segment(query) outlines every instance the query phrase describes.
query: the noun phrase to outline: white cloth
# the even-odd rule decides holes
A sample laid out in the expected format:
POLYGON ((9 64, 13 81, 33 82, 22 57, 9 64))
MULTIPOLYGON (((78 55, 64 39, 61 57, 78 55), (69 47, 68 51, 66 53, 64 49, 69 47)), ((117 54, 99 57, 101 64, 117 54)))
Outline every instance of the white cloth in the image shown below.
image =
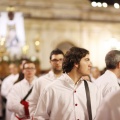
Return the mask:
POLYGON ((91 81, 94 82, 97 80, 91 76, 89 77, 91 77, 91 81))
POLYGON ((118 78, 118 84, 120 87, 120 78, 118 78))
POLYGON ((114 91, 116 92, 112 94, 104 99, 104 100, 98 111, 97 116, 95 120, 120 120, 120 90, 116 91, 114 91))
MULTIPOLYGON (((7 100, 8 95, 10 92, 16 80, 18 79, 19 75, 20 74, 13 75, 15 74, 12 74, 10 75, 3 80, 1 88, 1 95, 5 97, 7 100)), ((10 118, 12 114, 13 113, 9 111, 8 108, 8 104, 6 101, 6 120, 10 120, 10 118)))
POLYGON ((101 89, 103 97, 105 97, 107 95, 112 93, 113 92, 118 90, 119 89, 120 89, 119 85, 118 84, 118 79, 116 75, 112 72, 109 70, 107 70, 104 74, 97 79, 94 83, 101 89))
MULTIPOLYGON (((74 81, 66 74, 65 74, 48 86, 46 88, 42 94, 40 99, 39 100, 34 116, 33 115, 34 120, 79 120, 88 120, 87 104, 86 103, 87 99, 86 98, 86 94, 85 90, 84 81, 77 81, 79 82, 75 85, 74 81)), ((94 120, 100 101, 101 96, 99 92, 99 91, 95 85, 94 83, 88 82, 88 84, 90 91, 92 114, 94 120)))
MULTIPOLYGON (((20 117, 20 118, 25 117, 24 107, 20 102, 27 94, 30 89, 33 85, 36 79, 36 76, 35 78, 30 85, 29 82, 25 79, 24 79, 21 81, 15 84, 12 89, 10 93, 9 92, 8 101, 8 109, 14 113, 11 118, 11 120, 19 120, 13 115, 17 114, 16 115, 20 117)), ((28 98, 26 100, 30 99, 29 98, 29 95, 28 98)))
POLYGON ((55 80, 56 80, 55 73, 54 75, 53 71, 50 71, 50 72, 38 78, 35 83, 31 94, 29 100, 29 106, 30 104, 29 109, 31 117, 34 113, 38 102, 38 101, 41 94, 43 90, 44 88, 45 90, 45 87, 51 83, 55 80))
POLYGON ((7 100, 7 97, 10 91, 13 86, 15 81, 18 79, 19 75, 19 74, 14 75, 12 74, 10 75, 3 80, 1 88, 1 92, 2 96, 4 96, 7 100))

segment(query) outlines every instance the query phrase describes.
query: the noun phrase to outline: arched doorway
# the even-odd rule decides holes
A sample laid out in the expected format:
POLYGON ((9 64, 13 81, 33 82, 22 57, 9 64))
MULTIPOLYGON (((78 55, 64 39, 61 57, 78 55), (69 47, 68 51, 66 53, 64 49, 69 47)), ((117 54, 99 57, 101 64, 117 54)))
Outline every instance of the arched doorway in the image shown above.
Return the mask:
POLYGON ((57 48, 61 50, 65 53, 67 53, 65 52, 71 48, 71 47, 75 46, 75 45, 69 42, 62 42, 64 43, 59 43, 61 44, 57 45, 56 49, 57 48))

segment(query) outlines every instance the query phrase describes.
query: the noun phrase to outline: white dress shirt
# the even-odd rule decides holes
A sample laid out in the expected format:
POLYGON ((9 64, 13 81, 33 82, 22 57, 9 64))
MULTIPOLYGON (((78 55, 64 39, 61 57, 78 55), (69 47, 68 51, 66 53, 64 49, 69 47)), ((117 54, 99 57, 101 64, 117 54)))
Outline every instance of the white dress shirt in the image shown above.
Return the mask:
MULTIPOLYGON (((14 113, 11 118, 11 120, 19 120, 14 116, 16 115, 21 118, 24 117, 25 117, 24 107, 20 102, 27 94, 30 89, 33 85, 36 79, 36 76, 34 80, 33 80, 31 84, 29 84, 29 82, 25 79, 24 79, 21 81, 15 84, 12 89, 10 93, 9 92, 8 101, 8 109, 14 113)), ((28 98, 25 100, 28 101, 29 97, 28 95, 28 98)))
POLYGON ((115 91, 119 89, 120 89, 119 85, 118 84, 118 79, 116 75, 112 72, 109 70, 107 70, 104 74, 97 79, 94 83, 101 89, 103 97, 104 97, 109 94, 110 94, 115 91))
POLYGON ((116 91, 112 94, 106 98, 104 100, 98 111, 97 116, 95 120, 120 120, 120 90, 116 91))
MULTIPOLYGON (((33 115, 34 120, 88 120, 87 104, 86 103, 87 99, 86 98, 86 94, 85 90, 84 81, 77 81, 79 82, 75 85, 74 81, 66 74, 65 74, 48 86, 46 88, 42 94, 40 99, 39 100, 34 116, 33 115)), ((100 103, 101 97, 101 96, 96 86, 92 83, 88 82, 88 85, 90 90, 91 104, 93 120, 95 118, 98 107, 100 103)))
POLYGON ((54 73, 52 72, 54 71, 51 71, 45 75, 42 76, 37 79, 35 83, 31 94, 29 100, 29 106, 30 104, 29 109, 31 117, 34 113, 38 102, 40 96, 43 91, 43 89, 46 89, 44 88, 55 80, 57 79, 54 73))

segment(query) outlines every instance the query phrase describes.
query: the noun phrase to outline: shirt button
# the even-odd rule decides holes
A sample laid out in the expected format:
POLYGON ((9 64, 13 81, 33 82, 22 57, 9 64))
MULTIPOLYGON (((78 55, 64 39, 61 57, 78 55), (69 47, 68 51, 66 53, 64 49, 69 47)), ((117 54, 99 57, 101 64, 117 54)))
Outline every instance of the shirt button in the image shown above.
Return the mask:
POLYGON ((78 104, 75 104, 76 107, 78 104))

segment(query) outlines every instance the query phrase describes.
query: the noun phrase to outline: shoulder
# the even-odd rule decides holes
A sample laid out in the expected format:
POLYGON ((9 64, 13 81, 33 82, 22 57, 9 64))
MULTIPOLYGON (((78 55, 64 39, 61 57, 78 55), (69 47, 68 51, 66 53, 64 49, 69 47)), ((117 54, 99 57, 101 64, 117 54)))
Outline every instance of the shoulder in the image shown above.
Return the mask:
POLYGON ((13 85, 13 88, 16 88, 20 87, 21 89, 21 86, 24 86, 25 82, 24 78, 23 80, 22 80, 19 82, 13 85))
POLYGON ((98 90, 99 89, 97 85, 95 83, 87 81, 88 85, 91 90, 98 90))
POLYGON ((3 83, 7 81, 10 81, 10 78, 13 76, 11 75, 7 76, 7 77, 3 79, 3 83))
POLYGON ((44 74, 46 75, 43 75, 38 78, 37 77, 37 81, 38 81, 41 82, 39 81, 48 80, 46 79, 50 80, 50 78, 48 74, 44 74))
POLYGON ((104 101, 109 107, 109 108, 114 109, 115 109, 119 108, 120 110, 120 101, 119 103, 120 99, 120 90, 114 92, 113 93, 105 98, 104 101))
POLYGON ((51 77, 50 79, 47 75, 44 75, 42 76, 35 80, 35 81, 34 85, 37 86, 45 85, 51 83, 52 79, 51 81, 51 77))
POLYGON ((56 79, 56 80, 52 82, 48 85, 47 85, 45 89, 46 93, 48 91, 58 91, 58 90, 63 88, 64 84, 62 80, 60 79, 56 79))

